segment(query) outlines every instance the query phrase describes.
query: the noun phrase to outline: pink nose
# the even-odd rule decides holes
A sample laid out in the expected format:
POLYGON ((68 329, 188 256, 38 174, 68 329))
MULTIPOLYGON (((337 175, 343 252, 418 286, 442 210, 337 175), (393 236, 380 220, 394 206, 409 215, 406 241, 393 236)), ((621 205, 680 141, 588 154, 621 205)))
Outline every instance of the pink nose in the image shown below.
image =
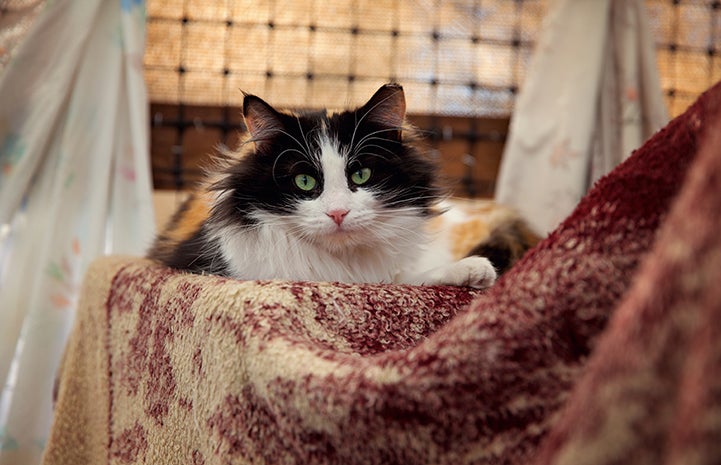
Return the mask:
POLYGON ((337 209, 339 210, 333 210, 326 213, 326 215, 333 219, 333 220, 336 224, 340 226, 346 216, 349 212, 349 210, 343 210, 337 209))

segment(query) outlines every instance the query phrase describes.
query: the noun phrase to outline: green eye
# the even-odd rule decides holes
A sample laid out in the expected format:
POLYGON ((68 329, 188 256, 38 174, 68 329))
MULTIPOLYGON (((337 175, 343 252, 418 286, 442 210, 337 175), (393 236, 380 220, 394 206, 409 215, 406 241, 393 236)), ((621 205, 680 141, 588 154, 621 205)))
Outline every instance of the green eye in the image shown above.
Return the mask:
POLYGON ((371 170, 368 168, 361 168, 351 174, 351 181, 357 185, 361 185, 367 182, 370 178, 371 174, 371 170))
POLYGON ((297 187, 304 191, 310 191, 315 187, 317 183, 315 178, 309 175, 305 174, 300 174, 295 176, 294 180, 297 187))

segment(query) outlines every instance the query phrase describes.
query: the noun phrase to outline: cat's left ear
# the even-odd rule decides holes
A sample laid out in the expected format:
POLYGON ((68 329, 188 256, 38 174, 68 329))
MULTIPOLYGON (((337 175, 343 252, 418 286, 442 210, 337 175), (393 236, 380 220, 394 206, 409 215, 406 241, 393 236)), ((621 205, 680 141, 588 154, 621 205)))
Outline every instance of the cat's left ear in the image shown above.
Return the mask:
POLYGON ((281 114, 260 98, 254 95, 246 94, 243 103, 243 113, 246 126, 254 141, 258 143, 273 137, 283 130, 283 124, 281 114))
POLYGON ((400 139, 402 129, 405 119, 406 103, 403 88, 400 84, 391 83, 381 87, 359 111, 361 118, 368 122, 378 124, 387 128, 395 130, 388 133, 392 138, 400 139))

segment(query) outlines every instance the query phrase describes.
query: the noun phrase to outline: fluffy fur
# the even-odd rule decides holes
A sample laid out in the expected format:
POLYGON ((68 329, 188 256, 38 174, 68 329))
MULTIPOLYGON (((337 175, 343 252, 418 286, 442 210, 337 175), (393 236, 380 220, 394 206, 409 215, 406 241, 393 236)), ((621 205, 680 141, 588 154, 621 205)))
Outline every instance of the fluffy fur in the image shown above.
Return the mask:
POLYGON ((443 284, 487 287, 495 281, 496 273, 488 259, 475 256, 452 262, 443 257, 434 258, 428 254, 425 227, 442 195, 434 178, 435 168, 416 143, 414 131, 405 124, 405 98, 400 85, 389 84, 380 88, 365 105, 355 110, 332 113, 292 114, 278 111, 256 96, 245 95, 243 110, 249 137, 237 153, 225 154, 223 162, 204 187, 192 196, 174 216, 149 253, 150 257, 172 267, 197 272, 220 274, 241 279, 276 279, 376 283, 443 284))

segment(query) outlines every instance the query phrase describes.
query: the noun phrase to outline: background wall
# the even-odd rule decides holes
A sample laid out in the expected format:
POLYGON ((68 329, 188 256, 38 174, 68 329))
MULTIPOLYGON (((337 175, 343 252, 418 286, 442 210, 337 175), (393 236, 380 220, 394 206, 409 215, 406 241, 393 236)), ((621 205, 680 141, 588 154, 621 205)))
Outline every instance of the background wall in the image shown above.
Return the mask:
MULTIPOLYGON (((427 132, 454 194, 475 197, 492 197, 509 119, 549 3, 545 0, 483 0, 457 1, 397 0, 362 0, 324 1, 258 0, 252 1, 148 0, 148 43, 144 61, 151 105, 153 170, 156 187, 164 189, 186 189, 194 184, 217 143, 234 146, 241 123, 242 90, 258 94, 276 106, 292 108, 338 108, 362 103, 385 81, 399 81, 405 86, 411 120, 427 132)), ((657 61, 670 114, 680 114, 699 93, 721 78, 721 2, 678 0, 649 0, 645 1, 657 46, 657 61)))

